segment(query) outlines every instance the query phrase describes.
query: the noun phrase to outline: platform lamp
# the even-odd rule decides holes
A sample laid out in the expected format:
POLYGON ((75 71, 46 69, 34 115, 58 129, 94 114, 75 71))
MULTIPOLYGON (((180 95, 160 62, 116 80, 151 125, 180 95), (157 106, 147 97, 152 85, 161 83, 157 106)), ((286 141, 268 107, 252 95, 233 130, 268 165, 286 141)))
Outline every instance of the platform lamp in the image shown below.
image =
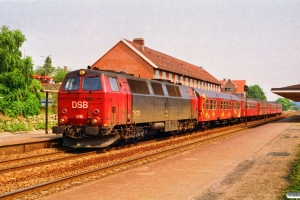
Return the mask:
POLYGON ((245 121, 245 125, 247 125, 247 107, 248 109, 247 100, 247 93, 249 89, 250 88, 246 85, 244 85, 244 92, 246 92, 246 102, 245 109, 246 107, 245 118, 246 116, 245 121))

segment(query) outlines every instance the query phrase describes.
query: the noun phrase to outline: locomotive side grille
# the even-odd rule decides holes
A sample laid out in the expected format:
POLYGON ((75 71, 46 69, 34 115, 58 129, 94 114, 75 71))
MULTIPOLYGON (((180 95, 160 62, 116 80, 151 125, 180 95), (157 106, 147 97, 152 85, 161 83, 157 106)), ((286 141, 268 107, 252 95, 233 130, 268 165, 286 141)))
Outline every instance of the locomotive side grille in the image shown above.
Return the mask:
POLYGON ((147 85, 146 81, 142 81, 127 79, 129 80, 127 80, 132 93, 143 94, 150 94, 149 89, 147 85))

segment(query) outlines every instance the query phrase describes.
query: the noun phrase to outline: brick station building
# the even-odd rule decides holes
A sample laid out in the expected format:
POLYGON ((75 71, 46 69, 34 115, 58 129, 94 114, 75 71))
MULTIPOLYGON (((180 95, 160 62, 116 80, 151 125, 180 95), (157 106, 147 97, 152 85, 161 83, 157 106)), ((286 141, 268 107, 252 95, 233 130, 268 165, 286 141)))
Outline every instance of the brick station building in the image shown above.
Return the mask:
POLYGON ((104 70, 124 71, 129 74, 133 74, 135 76, 150 79, 162 79, 169 80, 172 82, 192 87, 221 92, 221 83, 203 68, 186 62, 149 48, 144 45, 144 39, 140 38, 135 38, 132 42, 123 38, 93 64, 92 63, 91 68, 96 68, 104 70))
POLYGON ((222 80, 220 80, 221 86, 221 92, 229 94, 233 94, 239 97, 243 97, 246 98, 246 92, 244 91, 244 87, 246 84, 246 80, 232 80, 230 79, 226 80, 225 78, 222 80))

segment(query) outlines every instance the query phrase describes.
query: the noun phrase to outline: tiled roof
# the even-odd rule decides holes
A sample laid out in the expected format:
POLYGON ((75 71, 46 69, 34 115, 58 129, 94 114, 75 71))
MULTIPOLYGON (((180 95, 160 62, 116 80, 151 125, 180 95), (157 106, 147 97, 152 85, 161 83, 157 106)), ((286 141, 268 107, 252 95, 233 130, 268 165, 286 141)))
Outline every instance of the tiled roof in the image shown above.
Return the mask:
POLYGON ((236 86, 237 84, 237 88, 236 92, 239 93, 244 93, 244 86, 246 83, 246 81, 244 80, 232 80, 232 81, 236 86))
POLYGON ((142 47, 142 45, 125 39, 126 42, 134 48, 141 54, 157 66, 157 68, 167 71, 175 73, 180 75, 184 75, 193 78, 195 78, 209 82, 217 84, 221 83, 214 77, 209 73, 201 67, 196 66, 181 60, 175 58, 170 56, 154 50, 147 47, 146 46, 142 47))

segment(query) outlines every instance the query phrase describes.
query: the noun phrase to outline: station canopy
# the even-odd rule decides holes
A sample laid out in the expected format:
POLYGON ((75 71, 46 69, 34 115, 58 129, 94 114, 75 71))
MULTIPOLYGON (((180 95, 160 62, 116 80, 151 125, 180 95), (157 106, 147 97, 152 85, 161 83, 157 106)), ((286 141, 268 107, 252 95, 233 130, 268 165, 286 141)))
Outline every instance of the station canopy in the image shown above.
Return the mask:
POLYGON ((275 94, 276 94, 283 97, 291 100, 295 102, 300 102, 300 84, 296 85, 295 85, 279 88, 272 88, 271 91, 272 92, 275 94))

